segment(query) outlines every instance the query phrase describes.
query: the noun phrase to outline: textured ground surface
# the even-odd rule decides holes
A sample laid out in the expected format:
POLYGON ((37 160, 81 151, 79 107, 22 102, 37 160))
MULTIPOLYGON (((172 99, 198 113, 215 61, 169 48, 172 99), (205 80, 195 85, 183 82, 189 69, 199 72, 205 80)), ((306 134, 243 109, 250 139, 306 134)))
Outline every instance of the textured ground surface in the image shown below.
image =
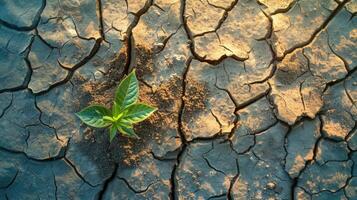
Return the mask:
POLYGON ((80 0, 0 0, 0 199, 28 200, 35 199, 269 199, 357 199, 357 16, 357 1, 329 0, 80 0), (157 106, 159 110, 148 120, 134 127, 141 139, 135 140, 118 137, 109 145, 107 130, 93 129, 83 125, 73 114, 91 103, 111 104, 113 90, 124 74, 136 67, 141 84, 141 100, 157 106))

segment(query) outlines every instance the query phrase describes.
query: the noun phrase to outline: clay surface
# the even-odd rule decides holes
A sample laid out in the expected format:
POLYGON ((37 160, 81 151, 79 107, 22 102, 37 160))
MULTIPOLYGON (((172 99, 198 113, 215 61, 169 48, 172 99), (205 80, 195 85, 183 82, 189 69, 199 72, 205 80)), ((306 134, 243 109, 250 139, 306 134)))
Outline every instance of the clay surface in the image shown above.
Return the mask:
POLYGON ((0 0, 0 200, 65 199, 223 199, 251 200, 282 199, 357 199, 357 17, 357 0, 126 0, 0 0), (140 100, 159 108, 150 118, 134 127, 141 139, 130 139, 119 135, 109 144, 108 130, 91 128, 83 124, 74 114, 89 104, 111 105, 115 89, 123 76, 135 68, 140 84, 140 100))

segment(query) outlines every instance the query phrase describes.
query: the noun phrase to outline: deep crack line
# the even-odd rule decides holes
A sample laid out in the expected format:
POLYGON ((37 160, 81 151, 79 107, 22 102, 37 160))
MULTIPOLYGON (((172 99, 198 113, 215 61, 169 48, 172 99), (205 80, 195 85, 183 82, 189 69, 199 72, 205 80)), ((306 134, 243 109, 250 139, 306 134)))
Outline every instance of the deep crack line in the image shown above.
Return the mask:
POLYGON ((126 179, 121 177, 118 177, 116 178, 124 182, 127 187, 136 194, 145 193, 150 187, 156 183, 157 182, 153 182, 147 185, 146 188, 145 188, 141 190, 134 190, 136 189, 132 186, 130 184, 126 179))
POLYGON ((330 43, 330 36, 327 30, 326 29, 327 39, 327 44, 331 52, 339 58, 344 64, 345 69, 348 73, 351 70, 349 65, 347 61, 345 60, 347 59, 345 59, 336 52, 335 51, 332 47, 330 43))
POLYGON ((178 155, 177 158, 176 164, 175 164, 171 174, 170 182, 171 182, 170 194, 169 195, 171 200, 176 200, 178 199, 177 192, 177 181, 175 176, 176 176, 178 168, 181 162, 182 157, 185 151, 186 151, 187 146, 188 145, 184 144, 181 149, 181 150, 178 155))
POLYGON ((285 57, 287 55, 295 51, 296 49, 305 47, 306 46, 312 43, 313 41, 320 32, 325 29, 332 20, 350 0, 346 0, 336 6, 336 10, 335 8, 328 17, 323 23, 321 26, 316 29, 308 40, 299 44, 298 44, 291 48, 285 51, 281 57, 277 57, 278 62, 279 61, 282 61, 285 57))
POLYGON ((5 115, 8 109, 10 109, 10 108, 12 105, 14 98, 14 96, 12 92, 11 94, 11 100, 7 106, 3 109, 0 115, 0 119, 5 115))
POLYGON ((99 50, 100 47, 103 40, 102 38, 97 38, 99 39, 96 39, 95 43, 88 56, 87 56, 82 60, 75 65, 75 66, 68 70, 68 74, 67 75, 64 79, 49 86, 48 89, 45 90, 37 93, 32 93, 36 96, 40 96, 43 95, 47 93, 53 89, 60 86, 65 84, 69 82, 72 78, 75 72, 81 67, 90 61, 96 54, 99 50))
POLYGON ((5 21, 1 19, 0 20, 0 25, 2 25, 10 29, 12 29, 21 32, 30 31, 34 29, 38 26, 39 22, 40 22, 42 13, 46 6, 46 0, 42 0, 42 2, 41 6, 38 10, 38 11, 35 16, 33 20, 31 25, 29 26, 17 26, 16 24, 12 24, 5 21))
POLYGON ((24 51, 26 55, 24 58, 23 58, 26 64, 28 70, 24 79, 21 85, 15 87, 2 89, 0 90, 0 94, 7 92, 14 92, 21 91, 27 89, 31 79, 33 71, 31 64, 28 58, 29 52, 31 51, 31 47, 34 40, 34 37, 32 37, 28 47, 26 47, 26 49, 24 51))
POLYGON ((37 162, 50 162, 60 160, 64 158, 65 158, 65 157, 59 154, 59 155, 53 157, 49 157, 44 159, 40 159, 34 158, 26 154, 25 152, 16 150, 10 149, 0 146, 0 151, 3 151, 14 154, 18 154, 22 155, 26 157, 26 159, 37 162))
POLYGON ((195 59, 201 61, 199 62, 204 62, 209 64, 216 65, 218 64, 228 56, 223 56, 218 60, 206 60, 206 59, 201 57, 195 52, 194 43, 194 37, 191 32, 187 24, 187 17, 185 17, 186 4, 186 0, 181 0, 181 9, 180 13, 181 19, 181 23, 183 26, 185 32, 189 40, 189 45, 190 51, 193 56, 195 59))
MULTIPOLYGON (((291 198, 294 199, 295 195, 295 188, 298 187, 298 182, 300 178, 300 177, 310 165, 312 165, 316 158, 318 149, 318 146, 320 142, 323 138, 323 134, 322 132, 323 126, 323 122, 320 115, 316 115, 319 119, 320 125, 319 129, 320 135, 316 140, 313 149, 313 157, 310 159, 305 161, 304 163, 304 167, 301 169, 296 177, 292 178, 291 191, 291 198)), ((290 178, 290 175, 289 176, 290 178)))
POLYGON ((58 188, 56 178, 56 176, 53 169, 53 165, 51 165, 51 169, 53 178, 53 183, 55 187, 55 192, 54 196, 55 194, 55 199, 57 200, 58 198, 58 188))
POLYGON ((186 93, 187 80, 188 72, 189 72, 191 63, 193 59, 191 57, 187 60, 186 65, 186 69, 183 75, 182 82, 182 83, 181 105, 178 117, 178 131, 180 136, 181 142, 181 149, 178 154, 177 157, 176 162, 174 166, 171 174, 171 178, 170 180, 171 184, 170 199, 174 200, 178 199, 176 192, 176 189, 177 185, 175 177, 177 172, 177 169, 180 164, 181 158, 183 154, 183 153, 186 149, 188 144, 183 128, 183 123, 182 121, 185 104, 184 98, 186 93))
MULTIPOLYGON (((296 4, 298 1, 299 0, 294 0, 285 8, 280 8, 271 13, 270 12, 270 16, 274 16, 273 15, 286 13, 292 9, 296 4)), ((258 0, 258 4, 260 4, 260 3, 258 0)))
MULTIPOLYGON (((133 34, 133 29, 136 27, 140 20, 141 16, 145 14, 153 4, 153 0, 150 0, 146 2, 145 6, 134 15, 135 16, 134 20, 129 26, 127 30, 127 39, 126 37, 127 43, 127 53, 126 51, 127 57, 127 61, 125 64, 124 74, 122 75, 129 74, 129 71, 132 66, 133 60, 135 57, 135 44, 133 34)), ((127 4, 128 4, 127 0, 126 3, 127 4)))
POLYGON ((237 174, 231 179, 229 187, 227 194, 227 197, 225 197, 229 200, 234 200, 234 197, 233 199, 231 192, 232 194, 233 186, 238 179, 240 175, 240 172, 238 160, 237 158, 236 160, 237 174))
POLYGON ((105 199, 104 198, 105 193, 107 190, 109 185, 116 177, 117 171, 118 173, 119 166, 116 162, 115 167, 112 174, 111 175, 108 179, 106 179, 103 185, 103 189, 99 192, 98 197, 99 200, 105 199))
POLYGON ((97 9, 96 9, 98 17, 99 23, 99 30, 100 34, 104 41, 105 41, 104 25, 103 20, 103 11, 102 4, 101 0, 96 0, 96 5, 97 9))
POLYGON ((9 185, 8 183, 5 187, 0 187, 0 189, 8 189, 10 186, 11 188, 11 186, 15 181, 17 177, 20 172, 19 173, 19 168, 18 170, 17 168, 16 173, 14 177, 13 176, 10 182, 9 181, 9 185))
POLYGON ((71 167, 74 171, 77 176, 85 183, 90 186, 93 187, 93 188, 98 186, 99 185, 94 185, 87 181, 80 173, 76 167, 70 160, 65 157, 63 158, 70 167, 71 165, 71 167))
MULTIPOLYGON (((40 114, 38 119, 41 124, 53 130, 55 134, 57 140, 63 143, 64 141, 58 136, 57 129, 54 127, 44 122, 43 123, 42 117, 43 113, 39 106, 38 105, 37 98, 35 95, 34 102, 35 107, 39 112, 40 114)), ((67 148, 67 146, 69 143, 70 138, 69 140, 68 138, 67 145, 64 147, 67 148)))
POLYGON ((207 158, 203 156, 203 158, 205 161, 208 167, 219 173, 223 174, 221 175, 227 176, 224 171, 222 171, 216 168, 211 164, 207 158))
POLYGON ((209 5, 220 9, 224 10, 224 12, 222 18, 220 18, 216 27, 212 30, 197 34, 194 35, 193 38, 205 35, 205 34, 210 33, 216 32, 220 29, 222 25, 226 20, 228 18, 229 12, 233 10, 233 8, 237 5, 239 1, 238 0, 234 0, 228 8, 223 8, 218 6, 218 7, 212 4, 208 1, 207 1, 209 5))
POLYGON ((187 85, 187 78, 191 63, 193 59, 191 57, 187 60, 186 65, 186 69, 183 75, 182 82, 182 87, 181 100, 181 104, 180 109, 178 115, 178 131, 180 135, 181 140, 183 145, 187 144, 187 140, 186 136, 184 132, 183 122, 183 118, 185 106, 185 101, 184 99, 186 95, 187 85))

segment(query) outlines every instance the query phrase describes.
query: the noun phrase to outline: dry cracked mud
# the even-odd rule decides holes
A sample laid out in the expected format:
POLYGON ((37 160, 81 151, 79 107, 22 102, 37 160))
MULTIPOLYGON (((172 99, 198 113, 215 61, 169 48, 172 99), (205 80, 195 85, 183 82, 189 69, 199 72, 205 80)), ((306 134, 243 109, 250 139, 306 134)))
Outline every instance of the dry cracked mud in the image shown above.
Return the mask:
POLYGON ((357 199, 357 58, 357 0, 110 0, 0 0, 0 199, 20 200, 43 199, 283 199, 349 199, 357 199), (134 128, 141 139, 130 139, 117 136, 110 145, 107 130, 88 128, 73 114, 91 103, 110 105, 115 87, 125 74, 135 68, 139 74, 141 100, 160 108, 153 116, 134 128))

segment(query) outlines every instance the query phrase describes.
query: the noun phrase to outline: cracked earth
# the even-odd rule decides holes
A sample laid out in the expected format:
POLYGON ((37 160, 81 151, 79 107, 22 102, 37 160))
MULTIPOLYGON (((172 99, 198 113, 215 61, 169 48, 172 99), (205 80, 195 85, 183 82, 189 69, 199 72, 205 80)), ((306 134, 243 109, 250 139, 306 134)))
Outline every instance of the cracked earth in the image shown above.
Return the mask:
POLYGON ((109 0, 0 0, 0 199, 214 199, 357 199, 357 71, 357 0, 109 0), (141 139, 129 139, 118 136, 110 145, 107 130, 88 128, 73 113, 92 103, 110 104, 117 84, 133 67, 137 70, 140 86, 140 100, 160 108, 153 116, 134 128, 141 139))

